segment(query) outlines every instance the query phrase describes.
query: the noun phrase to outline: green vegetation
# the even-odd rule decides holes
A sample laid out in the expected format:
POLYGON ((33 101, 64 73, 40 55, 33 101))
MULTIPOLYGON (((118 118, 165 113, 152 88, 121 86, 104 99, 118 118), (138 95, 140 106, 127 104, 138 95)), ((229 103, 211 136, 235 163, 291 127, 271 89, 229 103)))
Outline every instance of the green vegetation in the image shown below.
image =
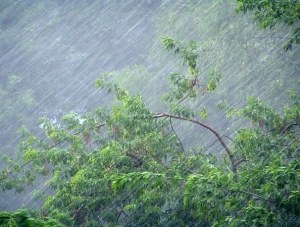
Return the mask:
MULTIPOLYGON (((107 91, 109 103, 104 102, 90 111, 66 114, 57 122, 45 117, 39 119, 39 129, 32 131, 23 126, 19 131, 22 137, 18 147, 20 160, 9 154, 1 156, 0 186, 3 192, 10 190, 22 192, 44 175, 48 190, 35 192, 37 198, 43 200, 43 204, 34 214, 20 209, 12 213, 0 212, 0 226, 171 226, 300 226, 300 127, 300 95, 297 89, 299 84, 297 50, 286 54, 294 64, 288 65, 283 59, 274 62, 283 52, 277 48, 269 57, 267 48, 279 44, 271 38, 265 41, 237 36, 235 30, 244 28, 245 21, 237 21, 232 14, 234 7, 226 1, 218 1, 215 9, 218 13, 209 15, 210 1, 179 1, 173 6, 179 10, 165 13, 164 9, 173 4, 144 0, 139 9, 146 13, 148 8, 161 6, 156 23, 156 33, 154 38, 163 44, 164 53, 160 52, 158 41, 152 46, 147 59, 148 66, 130 65, 122 70, 109 73, 102 73, 103 77, 96 79, 94 84, 101 94, 107 91), (232 73, 226 65, 236 63, 248 73, 242 75, 232 73), (257 65, 244 54, 252 48, 252 55, 258 56, 267 66, 257 65), (209 16, 210 22, 214 24, 210 29, 199 22, 209 16), (149 86, 158 92, 153 95, 146 90, 149 86), (206 38, 198 31, 207 29, 206 38), (168 81, 160 75, 169 74, 168 81), (225 28, 228 24, 230 30, 225 34, 225 28), (220 121, 226 115, 229 121, 220 121), (191 37, 184 36, 191 30, 191 37), (218 33, 219 39, 211 38, 218 33), (191 41, 186 38, 193 38, 198 41, 191 41), (225 79, 231 73, 230 81, 225 79), (261 82, 262 74, 265 85, 261 82), (157 101, 158 94, 162 98, 157 101)), ((11 107, 8 125, 15 118, 24 123, 27 115, 18 114, 24 106, 36 105, 36 94, 24 86, 17 87, 22 80, 20 76, 10 75, 0 88, 0 94, 5 100, 4 107, 11 107)), ((73 50, 72 56, 80 59, 78 71, 90 63, 90 55, 78 50, 73 50)), ((239 0, 238 11, 248 11, 260 6, 251 7, 239 0)), ((46 7, 41 3, 30 6, 41 13, 46 7)), ((75 85, 81 79, 76 77, 69 80, 75 85)), ((4 110, 0 118, 5 119, 8 110, 4 110)), ((296 36, 288 44, 298 43, 296 36)), ((32 54, 33 46, 29 45, 27 51, 32 54)), ((61 90, 64 84, 60 84, 56 91, 61 90)), ((60 48, 64 46, 56 40, 60 48)))
POLYGON ((254 22, 258 22, 260 24, 260 28, 264 29, 269 27, 270 28, 274 27, 278 23, 282 23, 293 28, 293 34, 289 41, 284 45, 284 49, 288 50, 289 49, 291 50, 293 44, 300 44, 300 28, 299 24, 300 16, 300 2, 296 0, 290 0, 276 1, 268 0, 264 1, 246 0, 237 0, 238 4, 237 12, 242 12, 246 13, 248 11, 254 11, 254 22))
MULTIPOLYGON (((253 128, 239 129, 233 145, 229 147, 224 137, 211 126, 201 121, 195 112, 184 105, 185 100, 198 98, 197 93, 203 89, 198 82, 199 71, 197 64, 196 43, 183 44, 167 37, 163 40, 166 49, 180 56, 189 71, 186 75, 170 74, 171 88, 164 98, 169 106, 169 111, 155 114, 147 108, 141 96, 131 96, 122 88, 103 79, 96 80, 96 86, 115 93, 118 103, 109 109, 97 108, 94 113, 88 113, 81 116, 74 114, 64 115, 60 127, 43 118, 41 124, 45 131, 46 139, 38 138, 24 129, 23 134, 25 140, 19 145, 23 153, 23 165, 18 168, 8 166, 7 170, 2 172, 1 181, 2 189, 7 190, 22 184, 30 184, 38 174, 52 176, 46 183, 56 191, 55 195, 45 197, 45 202, 41 209, 49 216, 69 226, 197 226, 201 225, 218 226, 238 226, 265 225, 298 226, 300 213, 297 205, 299 201, 299 145, 300 97, 293 91, 289 91, 294 104, 285 107, 284 111, 280 114, 257 99, 250 96, 247 107, 234 109, 221 102, 219 107, 230 111, 229 115, 235 115, 251 120, 253 128), (177 121, 186 121, 205 129, 207 133, 214 133, 216 141, 221 144, 225 152, 223 159, 217 162, 216 156, 194 149, 186 152, 173 127, 177 121), (11 175, 17 173, 22 177, 12 179, 11 175)), ((205 92, 212 92, 218 83, 219 76, 209 78, 205 88, 205 92)))
POLYGON ((0 212, 0 226, 3 227, 61 227, 64 226, 60 224, 56 221, 49 218, 39 219, 41 218, 33 218, 29 216, 27 211, 25 210, 19 210, 13 213, 4 212, 0 212))

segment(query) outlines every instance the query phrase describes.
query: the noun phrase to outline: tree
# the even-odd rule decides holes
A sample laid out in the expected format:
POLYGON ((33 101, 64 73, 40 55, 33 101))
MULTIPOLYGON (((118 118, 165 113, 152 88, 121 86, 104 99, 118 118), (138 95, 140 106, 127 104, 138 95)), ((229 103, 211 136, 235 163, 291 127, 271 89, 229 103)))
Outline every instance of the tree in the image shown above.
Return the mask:
POLYGON ((18 210, 12 213, 6 212, 0 212, 0 226, 7 227, 57 227, 61 227, 64 226, 60 224, 56 221, 49 218, 42 219, 38 218, 31 218, 26 210, 18 210))
POLYGON ((229 116, 251 119, 252 127, 239 130, 232 144, 228 144, 222 132, 218 132, 204 121, 208 114, 204 108, 198 114, 185 103, 196 99, 216 89, 221 77, 215 70, 209 77, 201 80, 198 64, 199 51, 195 42, 185 43, 175 41, 167 36, 163 41, 166 49, 179 57, 187 68, 187 74, 171 73, 170 78, 170 91, 162 97, 168 105, 169 111, 154 113, 149 110, 140 95, 130 96, 126 90, 104 78, 95 81, 96 87, 115 93, 117 102, 109 109, 97 108, 94 113, 64 115, 60 124, 55 124, 47 119, 40 119, 40 126, 44 129, 45 137, 38 138, 23 127, 24 140, 19 146, 24 161, 18 165, 6 156, 7 168, 2 170, 0 181, 3 191, 31 184, 39 174, 50 177, 46 184, 55 191, 55 195, 47 195, 40 212, 69 226, 262 226, 284 226, 287 222, 289 227, 299 225, 300 210, 298 205, 300 201, 299 182, 300 167, 299 153, 300 98, 295 91, 289 91, 293 102, 280 113, 269 107, 258 99, 250 96, 246 107, 234 109, 223 100, 218 106, 226 111, 229 116), (216 142, 220 143, 224 151, 222 157, 205 153, 205 148, 186 150, 178 135, 178 124, 182 121, 189 122, 191 126, 201 127, 215 136, 216 142))
POLYGON ((237 12, 243 12, 245 13, 249 11, 254 11, 254 21, 259 23, 261 29, 270 28, 274 27, 277 23, 282 23, 293 29, 293 34, 289 41, 284 45, 284 49, 287 50, 292 49, 292 44, 300 44, 300 28, 299 24, 300 16, 300 4, 298 0, 286 0, 276 1, 268 0, 264 1, 248 0, 237 0, 238 5, 237 12))

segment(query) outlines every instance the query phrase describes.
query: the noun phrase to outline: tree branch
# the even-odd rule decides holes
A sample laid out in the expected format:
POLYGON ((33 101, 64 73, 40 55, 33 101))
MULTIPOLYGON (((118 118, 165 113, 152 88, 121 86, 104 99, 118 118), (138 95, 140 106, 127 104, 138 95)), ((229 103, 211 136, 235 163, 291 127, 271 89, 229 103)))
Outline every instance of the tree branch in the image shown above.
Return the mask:
POLYGON ((292 123, 290 124, 284 128, 280 135, 282 136, 287 130, 289 128, 292 126, 296 125, 300 125, 300 123, 292 123))
MULTIPOLYGON (((218 140, 219 139, 216 140, 211 144, 208 146, 206 147, 212 147, 218 140)), ((228 138, 230 140, 235 143, 234 140, 233 141, 230 137, 223 135, 224 136, 220 136, 223 137, 228 138)))
POLYGON ((242 158, 242 159, 235 163, 234 166, 237 167, 243 162, 248 160, 246 158, 242 158))
POLYGON ((175 116, 171 114, 166 113, 163 113, 153 116, 153 118, 158 118, 167 117, 182 120, 191 122, 199 125, 207 129, 213 133, 216 136, 223 147, 228 155, 231 162, 233 172, 237 172, 237 170, 235 164, 234 155, 225 143, 222 138, 218 132, 208 125, 195 119, 188 119, 183 117, 177 116, 175 116))
POLYGON ((78 210, 77 208, 77 210, 74 214, 72 218, 73 220, 76 216, 80 211, 83 207, 85 205, 82 204, 78 210))
POLYGON ((192 92, 194 88, 194 87, 198 85, 198 79, 196 76, 191 82, 191 86, 188 93, 184 98, 179 101, 178 100, 178 104, 179 104, 188 98, 189 96, 192 92))
POLYGON ((120 213, 119 211, 119 214, 116 220, 115 224, 117 224, 122 213, 126 216, 128 215, 126 214, 122 209, 120 213))
MULTIPOLYGON (((32 162, 30 161, 29 161, 25 163, 21 165, 20 164, 20 168, 22 168, 32 162)), ((10 175, 14 173, 14 171, 12 170, 8 172, 7 171, 7 175, 10 175)))
POLYGON ((179 104, 188 98, 192 91, 192 89, 190 89, 188 94, 182 99, 179 101, 178 100, 178 104, 179 104))
POLYGON ((254 193, 249 192, 241 190, 231 190, 231 189, 224 186, 221 187, 231 192, 234 192, 247 194, 251 195, 266 201, 273 203, 277 203, 276 201, 266 198, 265 198, 254 193))

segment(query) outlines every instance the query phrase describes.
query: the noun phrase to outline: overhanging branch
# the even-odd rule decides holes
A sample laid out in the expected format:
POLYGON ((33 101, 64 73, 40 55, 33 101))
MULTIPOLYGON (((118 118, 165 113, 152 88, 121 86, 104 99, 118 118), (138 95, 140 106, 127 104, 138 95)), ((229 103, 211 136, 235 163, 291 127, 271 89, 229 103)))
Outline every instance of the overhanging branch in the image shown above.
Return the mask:
POLYGON ((190 119, 178 116, 175 116, 171 114, 165 113, 154 115, 153 118, 158 118, 167 117, 177 119, 194 123, 199 125, 207 129, 213 133, 217 138, 225 150, 229 157, 231 162, 233 172, 235 172, 237 171, 235 163, 234 156, 231 151, 228 147, 223 140, 221 135, 215 130, 210 126, 206 124, 195 119, 190 119))
POLYGON ((289 128, 292 126, 296 125, 300 125, 300 123, 292 123, 288 125, 283 129, 283 130, 280 135, 282 136, 287 130, 289 128))

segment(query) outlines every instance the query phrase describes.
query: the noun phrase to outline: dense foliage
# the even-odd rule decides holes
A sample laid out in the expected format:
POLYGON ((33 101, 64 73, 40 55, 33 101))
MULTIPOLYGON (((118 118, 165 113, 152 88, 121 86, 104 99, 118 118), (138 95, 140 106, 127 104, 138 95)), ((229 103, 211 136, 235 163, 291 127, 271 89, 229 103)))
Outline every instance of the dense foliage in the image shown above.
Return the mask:
POLYGON ((1 212, 0 215, 0 226, 3 227, 52 227, 61 227, 64 226, 60 224, 56 221, 52 219, 48 218, 31 218, 26 210, 19 210, 17 211, 12 213, 6 212, 1 212))
POLYGON ((300 17, 300 2, 297 0, 286 0, 276 1, 268 0, 264 1, 248 0, 237 0, 238 4, 237 12, 241 11, 245 13, 248 11, 254 11, 254 21, 259 23, 261 28, 270 28, 274 27, 277 23, 282 23, 290 27, 292 27, 293 31, 293 36, 288 38, 289 40, 284 46, 285 50, 292 49, 292 44, 300 44, 300 23, 299 25, 300 17))

